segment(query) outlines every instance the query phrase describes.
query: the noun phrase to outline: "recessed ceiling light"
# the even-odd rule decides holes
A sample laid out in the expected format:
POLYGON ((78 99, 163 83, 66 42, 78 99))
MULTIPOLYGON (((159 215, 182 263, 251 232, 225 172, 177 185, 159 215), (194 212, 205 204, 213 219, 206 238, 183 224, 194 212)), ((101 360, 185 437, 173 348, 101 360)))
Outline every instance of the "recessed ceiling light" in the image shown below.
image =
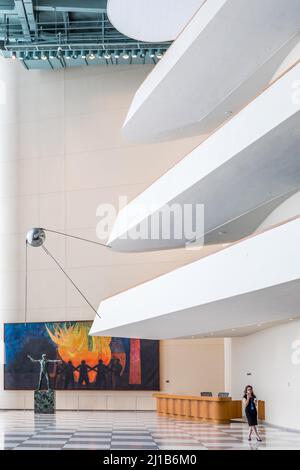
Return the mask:
POLYGON ((61 47, 59 46, 57 49, 56 56, 59 60, 62 56, 63 54, 63 51, 61 47))
POLYGON ((65 53, 65 57, 68 61, 69 60, 72 58, 73 54, 74 53, 70 50, 67 50, 65 53))
POLYGON ((128 60, 130 56, 129 51, 125 50, 127 51, 124 50, 122 55, 123 59, 128 60))

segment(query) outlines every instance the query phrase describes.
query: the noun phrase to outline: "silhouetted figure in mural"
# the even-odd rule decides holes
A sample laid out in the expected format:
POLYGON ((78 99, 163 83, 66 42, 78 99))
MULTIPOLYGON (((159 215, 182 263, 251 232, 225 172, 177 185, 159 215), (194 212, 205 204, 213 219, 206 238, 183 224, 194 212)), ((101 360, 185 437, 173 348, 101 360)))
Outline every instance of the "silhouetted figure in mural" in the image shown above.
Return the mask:
POLYGON ((59 360, 53 360, 47 359, 47 355, 43 353, 41 359, 34 359, 29 355, 26 356, 32 361, 30 362, 39 363, 40 365, 40 370, 39 381, 37 390, 41 390, 41 386, 43 378, 45 378, 47 383, 47 389, 50 390, 50 384, 48 370, 48 363, 60 363, 63 361, 59 360))
POLYGON ((107 367, 106 374, 106 379, 107 389, 112 389, 112 385, 113 369, 114 359, 113 357, 107 367))
POLYGON ((120 386, 120 381, 122 369, 122 366, 119 358, 115 358, 111 366, 112 374, 112 388, 116 389, 117 388, 120 386))
POLYGON ((67 364, 66 364, 64 368, 60 373, 63 373, 64 375, 64 387, 66 390, 70 386, 72 389, 75 388, 75 383, 74 372, 76 369, 72 362, 72 361, 69 360, 67 364))
POLYGON ((96 379, 95 383, 97 387, 103 389, 107 387, 107 378, 108 368, 104 363, 102 359, 100 359, 98 363, 91 369, 97 372, 96 379))
POLYGON ((82 360, 80 365, 74 369, 78 371, 79 371, 79 378, 78 382, 79 386, 82 386, 85 381, 86 386, 89 386, 90 384, 88 373, 88 372, 93 369, 87 364, 85 360, 82 360))

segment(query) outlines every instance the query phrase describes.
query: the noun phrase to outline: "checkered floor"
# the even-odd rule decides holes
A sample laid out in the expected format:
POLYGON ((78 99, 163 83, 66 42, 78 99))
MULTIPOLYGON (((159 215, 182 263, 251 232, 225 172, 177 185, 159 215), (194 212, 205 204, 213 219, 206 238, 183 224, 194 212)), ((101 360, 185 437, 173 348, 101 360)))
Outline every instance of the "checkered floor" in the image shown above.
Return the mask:
POLYGON ((1 411, 0 416, 0 448, 16 450, 33 449, 55 450, 59 449, 124 450, 171 450, 221 450, 256 449, 262 450, 277 449, 300 449, 300 433, 285 431, 265 426, 259 426, 260 431, 263 441, 258 443, 254 437, 250 443, 247 438, 247 424, 241 423, 232 423, 228 425, 217 425, 157 416, 155 412, 80 412, 72 411, 58 412, 54 415, 35 415, 29 411, 1 411))

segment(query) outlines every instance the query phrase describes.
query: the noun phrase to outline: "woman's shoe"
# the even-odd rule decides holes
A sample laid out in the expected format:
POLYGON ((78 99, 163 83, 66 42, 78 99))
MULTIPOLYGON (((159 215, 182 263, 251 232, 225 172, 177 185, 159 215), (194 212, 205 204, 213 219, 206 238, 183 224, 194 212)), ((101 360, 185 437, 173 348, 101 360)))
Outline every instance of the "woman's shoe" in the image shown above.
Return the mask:
POLYGON ((262 439, 261 438, 257 438, 256 436, 256 438, 258 442, 262 442, 262 439))
POLYGON ((248 437, 248 441, 251 441, 251 437, 248 437))

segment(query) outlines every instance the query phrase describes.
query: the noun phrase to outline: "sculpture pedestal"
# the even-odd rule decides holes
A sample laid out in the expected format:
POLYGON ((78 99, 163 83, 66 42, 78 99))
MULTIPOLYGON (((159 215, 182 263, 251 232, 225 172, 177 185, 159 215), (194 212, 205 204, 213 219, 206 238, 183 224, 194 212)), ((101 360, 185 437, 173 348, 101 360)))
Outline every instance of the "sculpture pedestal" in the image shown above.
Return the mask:
POLYGON ((52 390, 38 390, 34 391, 34 412, 36 413, 51 414, 55 413, 55 392, 52 390))

